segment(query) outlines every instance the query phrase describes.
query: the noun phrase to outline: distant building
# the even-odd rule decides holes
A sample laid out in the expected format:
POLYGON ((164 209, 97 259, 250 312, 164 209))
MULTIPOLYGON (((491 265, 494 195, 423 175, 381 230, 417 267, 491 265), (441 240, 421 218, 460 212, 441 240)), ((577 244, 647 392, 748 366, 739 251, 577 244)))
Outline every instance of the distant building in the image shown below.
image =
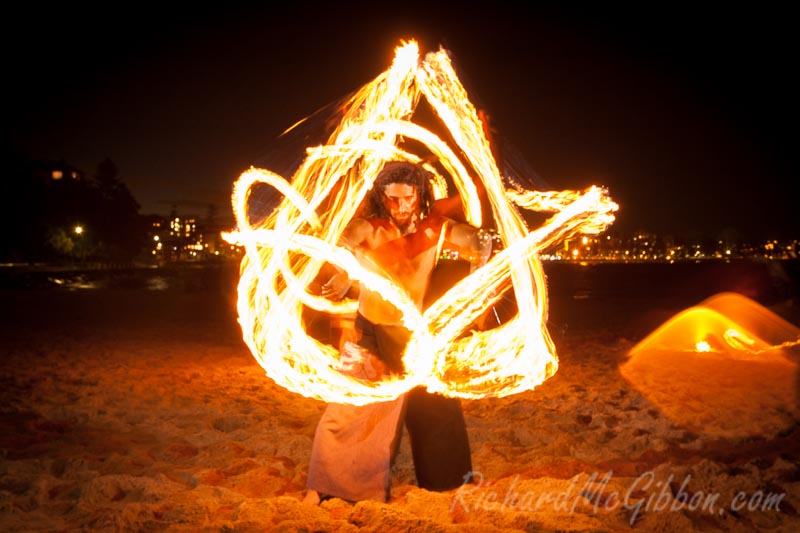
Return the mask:
POLYGON ((183 216, 174 211, 167 217, 156 215, 148 215, 144 217, 147 230, 148 254, 149 258, 158 262, 191 261, 201 261, 219 259, 237 259, 241 257, 241 249, 224 241, 221 237, 222 228, 210 221, 202 222, 193 216, 183 216))
POLYGON ((38 160, 31 162, 31 174, 33 178, 44 182, 53 181, 51 182, 68 181, 83 181, 85 178, 85 173, 81 170, 63 161, 57 161, 38 160))

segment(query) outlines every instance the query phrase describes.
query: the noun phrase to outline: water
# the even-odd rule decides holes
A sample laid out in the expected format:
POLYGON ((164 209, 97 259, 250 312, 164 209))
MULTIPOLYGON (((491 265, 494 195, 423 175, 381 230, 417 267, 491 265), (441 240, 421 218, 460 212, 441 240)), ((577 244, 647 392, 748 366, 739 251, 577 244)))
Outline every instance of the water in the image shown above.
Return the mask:
POLYGON ((218 291, 231 291, 235 289, 239 268, 239 262, 217 262, 213 263, 198 263, 174 264, 158 267, 130 267, 82 268, 78 266, 67 267, 25 266, 0 268, 0 289, 27 290, 56 290, 75 291, 121 289, 149 291, 160 291, 179 290, 191 292, 218 291))
POLYGON ((720 292, 729 291, 738 292, 751 298, 771 302, 796 296, 800 275, 800 261, 719 260, 715 261, 668 263, 602 263, 582 265, 573 263, 545 262, 544 266, 548 279, 548 290, 552 296, 580 299, 604 299, 626 297, 682 301, 701 300, 720 292))
POLYGON ((676 263, 604 263, 585 265, 573 263, 544 263, 548 284, 550 330, 554 334, 585 328, 604 330, 631 337, 638 337, 647 333, 681 310, 691 307, 716 294, 727 292, 739 293, 774 311, 795 324, 800 324, 800 260, 778 261, 732 260, 676 263))
MULTIPOLYGON (((641 336, 677 312, 697 304, 718 293, 730 291, 742 294, 767 307, 782 306, 780 314, 793 323, 800 324, 800 261, 708 261, 696 263, 603 263, 583 265, 572 263, 544 262, 549 300, 548 326, 555 337, 586 328, 611 331, 618 335, 641 336)), ((34 293, 69 295, 115 293, 119 300, 144 298, 151 302, 164 300, 153 296, 163 294, 169 301, 170 295, 182 294, 211 297, 233 310, 239 269, 238 261, 207 264, 177 264, 156 268, 109 268, 105 269, 0 267, 0 291, 4 292, 7 303, 12 292, 15 299, 27 299, 34 293)), ((514 315, 513 295, 497 308, 501 320, 514 315)))

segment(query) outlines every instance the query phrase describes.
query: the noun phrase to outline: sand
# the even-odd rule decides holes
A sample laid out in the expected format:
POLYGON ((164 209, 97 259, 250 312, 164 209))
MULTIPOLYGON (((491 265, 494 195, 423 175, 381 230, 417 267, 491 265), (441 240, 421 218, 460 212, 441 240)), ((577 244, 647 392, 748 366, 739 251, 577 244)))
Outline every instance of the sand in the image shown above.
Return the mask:
MULTIPOLYGON (((242 343, 230 294, 221 290, 58 290, 3 290, 0 444, 0 528, 4 531, 412 531, 449 532, 580 531, 800 531, 800 431, 793 401, 764 407, 782 411, 786 424, 747 434, 722 436, 678 423, 621 376, 620 369, 632 347, 673 310, 649 307, 642 300, 624 305, 600 302, 582 312, 604 320, 587 321, 555 309, 551 328, 561 361, 558 373, 535 390, 505 398, 464 401, 477 483, 439 494, 416 488, 407 438, 395 463, 391 502, 328 500, 318 507, 302 503, 313 434, 325 404, 275 387, 242 343)), ((747 389, 740 389, 738 401, 747 402, 747 389)), ((707 395, 702 378, 692 384, 707 395)))

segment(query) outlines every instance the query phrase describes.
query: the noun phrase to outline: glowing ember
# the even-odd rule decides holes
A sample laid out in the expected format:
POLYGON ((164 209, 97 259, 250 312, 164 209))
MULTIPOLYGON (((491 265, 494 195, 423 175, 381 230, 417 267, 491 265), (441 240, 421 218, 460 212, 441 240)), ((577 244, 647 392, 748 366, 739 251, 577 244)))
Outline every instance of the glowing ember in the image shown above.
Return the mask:
POLYGON ((712 435, 733 437, 759 435, 768 436, 795 426, 800 410, 797 393, 798 363, 793 355, 800 345, 800 330, 768 309, 742 295, 734 293, 721 293, 675 315, 634 347, 620 370, 621 375, 668 418, 690 430, 712 435))
POLYGON ((696 350, 699 352, 710 352, 711 348, 708 342, 706 341, 700 341, 696 343, 696 350))
POLYGON ((325 145, 307 148, 307 157, 289 181, 269 171, 253 168, 242 174, 234 188, 233 205, 239 230, 225 235, 227 241, 245 246, 238 292, 238 311, 245 342, 270 378, 287 389, 329 402, 362 404, 394 398, 418 385, 452 396, 467 398, 509 395, 534 388, 556 372, 558 362, 554 346, 545 327, 547 307, 545 277, 537 254, 576 233, 597 234, 613 222, 617 206, 602 188, 592 187, 584 191, 542 192, 523 189, 506 190, 477 113, 460 82, 445 50, 429 53, 421 60, 416 42, 399 45, 392 67, 357 92, 343 108, 343 117, 325 145), (434 175, 437 196, 448 195, 448 181, 431 165, 423 163, 419 152, 436 157, 460 196, 467 221, 479 228, 483 223, 480 203, 474 179, 483 182, 503 249, 488 262, 455 285, 423 313, 404 290, 360 264, 352 253, 335 245, 386 162, 398 160, 422 164, 434 175), (360 380, 337 371, 338 349, 317 340, 305 332, 302 316, 304 307, 339 317, 355 313, 357 301, 332 302, 306 290, 327 262, 345 270, 351 279, 378 293, 403 313, 403 323, 413 334, 403 357, 406 375, 381 381, 360 380), (279 206, 260 223, 252 225, 246 212, 251 187, 264 182, 284 195, 279 206), (469 326, 507 292, 514 290, 518 313, 498 327, 485 331, 471 331, 469 326), (454 148, 431 131, 411 121, 420 98, 424 96, 455 143, 454 148), (531 233, 513 203, 520 208, 554 214, 539 228, 531 233))

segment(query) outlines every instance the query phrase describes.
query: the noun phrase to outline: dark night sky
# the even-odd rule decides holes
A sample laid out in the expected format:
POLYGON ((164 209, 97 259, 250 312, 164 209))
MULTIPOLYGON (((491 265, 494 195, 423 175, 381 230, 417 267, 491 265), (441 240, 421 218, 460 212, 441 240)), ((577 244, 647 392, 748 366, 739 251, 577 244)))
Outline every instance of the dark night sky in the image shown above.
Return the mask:
POLYGON ((636 8, 549 9, 511 8, 497 1, 460 11, 417 7, 404 1, 393 14, 351 4, 300 4, 300 8, 232 7, 165 9, 138 3, 110 11, 28 8, 3 36, 8 130, 13 148, 35 158, 65 159, 90 173, 106 155, 116 163, 144 213, 167 213, 175 200, 182 210, 212 201, 227 213, 232 182, 270 147, 277 135, 289 125, 367 82, 388 67, 399 39, 416 38, 424 52, 443 43, 454 53, 466 81, 499 130, 554 189, 581 188, 593 183, 605 185, 622 206, 615 227, 626 232, 639 229, 683 235, 732 233, 744 237, 800 237, 800 217, 795 216, 797 169, 793 159, 798 118, 795 29, 788 11, 680 8, 674 3, 636 8))

